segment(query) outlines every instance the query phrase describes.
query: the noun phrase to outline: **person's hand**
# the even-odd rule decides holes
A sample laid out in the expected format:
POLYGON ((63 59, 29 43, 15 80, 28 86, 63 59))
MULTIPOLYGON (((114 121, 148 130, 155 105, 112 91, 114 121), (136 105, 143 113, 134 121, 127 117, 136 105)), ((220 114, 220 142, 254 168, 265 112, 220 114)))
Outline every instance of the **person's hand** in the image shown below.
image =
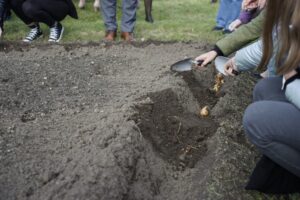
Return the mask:
POLYGON ((211 51, 210 51, 206 53, 202 54, 195 59, 197 61, 201 61, 199 60, 203 61, 201 65, 198 67, 203 67, 205 66, 212 61, 217 57, 217 52, 213 50, 211 51))
POLYGON ((242 10, 251 10, 257 8, 259 6, 259 2, 258 2, 254 0, 243 0, 242 5, 242 10))
POLYGON ((258 3, 258 7, 259 9, 263 9, 266 5, 266 0, 259 0, 258 3))
POLYGON ((249 4, 249 0, 243 0, 242 3, 242 7, 241 5, 242 10, 246 10, 246 6, 249 4))
POLYGON ((235 66, 235 62, 234 58, 232 58, 226 62, 224 66, 224 70, 226 75, 229 76, 236 76, 238 71, 236 65, 235 66))
POLYGON ((231 23, 229 26, 229 30, 231 31, 235 31, 242 23, 240 19, 237 19, 232 22, 231 23))

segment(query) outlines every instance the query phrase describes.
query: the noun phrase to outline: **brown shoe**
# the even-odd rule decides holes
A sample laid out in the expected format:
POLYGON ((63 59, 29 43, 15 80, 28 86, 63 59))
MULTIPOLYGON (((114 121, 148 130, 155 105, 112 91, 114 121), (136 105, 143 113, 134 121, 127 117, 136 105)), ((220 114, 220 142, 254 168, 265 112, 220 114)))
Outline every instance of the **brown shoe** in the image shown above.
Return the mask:
POLYGON ((121 34, 121 38, 125 41, 130 42, 134 41, 133 34, 134 33, 128 32, 122 32, 121 34))
POLYGON ((117 36, 117 33, 114 31, 107 31, 105 35, 105 36, 104 40, 110 42, 111 42, 115 40, 117 36))

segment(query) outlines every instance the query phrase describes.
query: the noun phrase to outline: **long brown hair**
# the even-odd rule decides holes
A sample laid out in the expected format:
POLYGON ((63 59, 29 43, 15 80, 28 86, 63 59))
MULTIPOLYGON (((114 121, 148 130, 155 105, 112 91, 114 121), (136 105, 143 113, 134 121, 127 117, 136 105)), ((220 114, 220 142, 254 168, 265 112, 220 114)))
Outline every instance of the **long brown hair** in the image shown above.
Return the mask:
POLYGON ((263 56, 261 62, 259 66, 260 69, 266 66, 270 60, 273 53, 274 43, 272 38, 274 31, 276 31, 278 43, 278 51, 276 57, 277 74, 282 75, 298 67, 300 63, 300 0, 269 0, 267 5, 266 18, 263 30, 263 56))

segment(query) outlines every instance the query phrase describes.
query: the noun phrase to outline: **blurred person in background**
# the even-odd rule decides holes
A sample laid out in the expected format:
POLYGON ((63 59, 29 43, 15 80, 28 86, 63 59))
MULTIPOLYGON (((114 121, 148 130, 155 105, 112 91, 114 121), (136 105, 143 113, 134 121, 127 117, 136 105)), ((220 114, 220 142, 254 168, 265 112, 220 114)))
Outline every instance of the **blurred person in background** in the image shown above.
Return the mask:
POLYGON ((200 67, 198 68, 200 68, 204 67, 210 63, 218 56, 228 56, 233 53, 240 49, 246 45, 252 43, 252 42, 258 40, 262 33, 263 24, 265 20, 265 13, 263 10, 257 17, 247 24, 246 24, 242 26, 232 33, 227 35, 223 38, 218 41, 217 42, 211 50, 198 56, 195 60, 201 60, 203 61, 200 67))
MULTIPOLYGON (((138 0, 122 0, 122 9, 121 30, 121 38, 125 41, 130 42, 134 40, 133 33, 136 21, 136 14, 138 2, 138 0)), ((117 21, 117 0, 102 0, 100 1, 102 14, 106 31, 104 40, 110 42, 115 40, 117 36, 117 26, 118 28, 117 21)))
POLYGON ((223 31, 224 35, 225 34, 233 32, 229 30, 229 26, 234 20, 238 18, 240 13, 242 2, 242 0, 220 0, 219 3, 219 8, 216 19, 216 24, 214 28, 213 27, 213 31, 223 31))
POLYGON ((74 5, 71 0, 9 0, 9 6, 15 13, 30 29, 30 31, 23 41, 26 42, 31 42, 39 38, 43 35, 42 31, 41 31, 39 23, 45 23, 50 29, 49 42, 58 42, 61 40, 64 30, 64 28, 60 22, 68 15, 76 19, 78 18, 75 6, 74 5))
POLYGON ((232 31, 236 30, 239 26, 243 25, 248 23, 260 13, 264 8, 266 4, 266 0, 243 0, 241 11, 238 19, 234 20, 229 26, 229 30, 232 31))

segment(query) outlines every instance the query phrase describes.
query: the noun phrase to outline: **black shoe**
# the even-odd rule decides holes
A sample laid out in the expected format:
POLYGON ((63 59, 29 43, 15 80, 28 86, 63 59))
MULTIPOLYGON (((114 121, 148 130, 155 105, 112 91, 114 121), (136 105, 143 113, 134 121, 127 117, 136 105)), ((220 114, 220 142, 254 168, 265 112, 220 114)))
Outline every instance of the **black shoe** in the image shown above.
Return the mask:
POLYGON ((231 31, 227 29, 225 29, 224 31, 223 29, 223 34, 229 34, 233 32, 234 31, 231 31))
POLYGON ((64 29, 62 25, 58 22, 55 22, 54 26, 51 27, 50 30, 49 42, 59 42, 61 40, 63 33, 64 29))
POLYGON ((24 40, 23 38, 23 42, 27 42, 29 43, 33 41, 38 39, 39 38, 43 35, 42 31, 40 29, 39 25, 33 25, 35 26, 31 27, 31 29, 27 36, 26 36, 24 40))
POLYGON ((221 31, 225 28, 222 27, 216 26, 212 28, 212 31, 221 31))
POLYGON ((300 193, 300 178, 283 168, 273 161, 266 156, 262 156, 262 157, 258 162, 250 177, 250 179, 245 189, 250 190, 256 190, 264 193, 275 194, 281 194, 300 193))

